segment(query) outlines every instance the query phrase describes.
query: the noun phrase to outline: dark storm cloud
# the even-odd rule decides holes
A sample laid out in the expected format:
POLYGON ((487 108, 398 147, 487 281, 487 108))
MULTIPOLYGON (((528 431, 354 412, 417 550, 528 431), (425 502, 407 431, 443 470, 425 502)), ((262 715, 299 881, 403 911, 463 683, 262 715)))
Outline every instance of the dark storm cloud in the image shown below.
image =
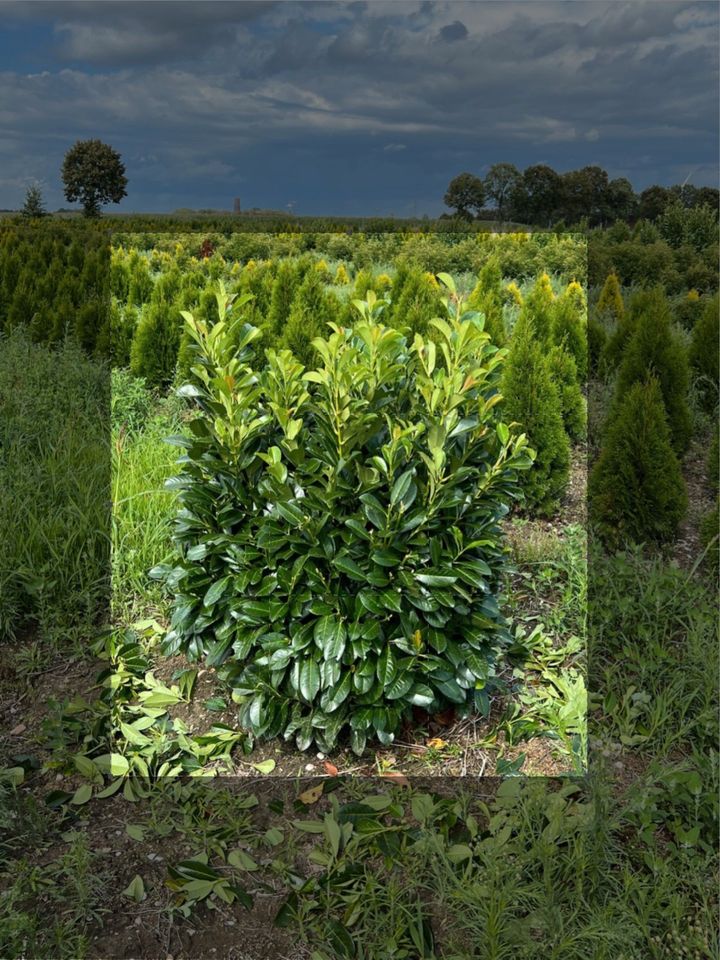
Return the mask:
POLYGON ((440 37, 447 42, 453 42, 465 39, 468 35, 467 27, 460 21, 457 20, 452 23, 444 26, 440 29, 440 37))
POLYGON ((117 145, 126 157, 137 207, 149 206, 159 183, 167 203, 178 206, 209 205, 244 181, 259 205, 281 205, 289 181, 299 210, 361 210, 371 200, 399 213, 402 203, 433 201, 427 212, 439 212, 446 181, 461 168, 483 173, 492 162, 508 159, 521 167, 544 160, 561 169, 599 162, 614 176, 628 176, 641 188, 654 180, 669 182, 692 166, 694 181, 715 182, 717 163, 718 10, 714 3, 668 2, 419 2, 400 0, 364 2, 194 3, 96 1, 91 3, 0 3, 0 19, 7 25, 0 103, 0 207, 20 199, 27 176, 45 177, 50 195, 58 200, 57 159, 76 137, 98 135, 117 145))

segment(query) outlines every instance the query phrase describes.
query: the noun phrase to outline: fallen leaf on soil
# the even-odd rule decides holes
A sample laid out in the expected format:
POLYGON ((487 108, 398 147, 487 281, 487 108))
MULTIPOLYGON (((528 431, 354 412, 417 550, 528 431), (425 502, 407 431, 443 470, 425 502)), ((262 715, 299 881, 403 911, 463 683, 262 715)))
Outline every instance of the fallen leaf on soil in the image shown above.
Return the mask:
POLYGON ((445 741, 440 738, 435 737, 427 741, 428 748, 441 749, 447 746, 447 741, 445 741))
POLYGON ((410 783, 405 775, 397 771, 385 771, 380 774, 380 776, 391 780, 399 785, 410 787, 410 783))
POLYGON ((299 798, 304 804, 309 805, 318 801, 322 794, 324 786, 322 782, 310 788, 299 795, 299 798))
POLYGON ((329 775, 333 776, 337 776, 339 772, 338 768, 335 765, 328 761, 325 761, 323 764, 324 769, 329 775))
POLYGON ((11 736, 18 735, 26 730, 26 726, 24 723, 20 723, 11 730, 10 733, 11 736))
POLYGON ((122 891, 122 895, 141 903, 147 896, 145 889, 143 880, 141 876, 136 875, 126 889, 122 891))
POLYGON ((255 763, 249 764, 255 769, 262 774, 269 774, 275 769, 276 763, 274 759, 269 759, 255 763))

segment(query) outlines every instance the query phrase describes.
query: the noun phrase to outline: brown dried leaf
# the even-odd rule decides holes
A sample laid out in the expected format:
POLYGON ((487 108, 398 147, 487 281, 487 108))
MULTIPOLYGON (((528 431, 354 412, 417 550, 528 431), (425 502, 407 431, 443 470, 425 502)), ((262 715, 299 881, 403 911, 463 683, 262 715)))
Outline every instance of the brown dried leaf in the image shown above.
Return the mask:
POLYGON ((398 771, 385 771, 380 774, 381 777, 389 779, 398 785, 410 787, 409 781, 405 775, 398 771))
POLYGON ((316 803, 323 794, 324 785, 322 782, 308 789, 299 795, 299 798, 304 804, 309 805, 316 803))

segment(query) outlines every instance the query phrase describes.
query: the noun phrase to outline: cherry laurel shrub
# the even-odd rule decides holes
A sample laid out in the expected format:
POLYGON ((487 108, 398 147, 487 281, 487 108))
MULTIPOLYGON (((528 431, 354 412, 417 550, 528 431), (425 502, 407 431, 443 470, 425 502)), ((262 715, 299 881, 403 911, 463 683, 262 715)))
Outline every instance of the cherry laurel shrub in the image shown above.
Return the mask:
POLYGON ((206 658, 231 685, 241 724, 255 736, 294 738, 299 749, 332 749, 340 734, 349 734, 353 750, 361 754, 369 738, 389 744, 414 705, 433 712, 454 704, 461 713, 486 709, 498 658, 511 639, 498 605, 504 559, 499 522, 518 493, 517 472, 532 465, 525 435, 512 435, 500 416, 497 384, 504 353, 492 346, 477 314, 464 312, 451 285, 446 318, 433 320, 439 346, 417 335, 411 347, 400 331, 379 324, 375 294, 355 303, 360 316, 353 329, 333 325, 328 338, 315 338, 318 366, 307 371, 289 350, 268 350, 262 364, 252 348, 259 331, 228 316, 233 297, 218 292, 220 320, 212 326, 185 314, 196 352, 190 382, 179 389, 196 406, 189 437, 173 438, 185 451, 175 485, 182 504, 174 535, 181 557, 177 567, 156 567, 152 575, 165 580, 177 596, 164 652, 184 651, 192 659, 206 658))

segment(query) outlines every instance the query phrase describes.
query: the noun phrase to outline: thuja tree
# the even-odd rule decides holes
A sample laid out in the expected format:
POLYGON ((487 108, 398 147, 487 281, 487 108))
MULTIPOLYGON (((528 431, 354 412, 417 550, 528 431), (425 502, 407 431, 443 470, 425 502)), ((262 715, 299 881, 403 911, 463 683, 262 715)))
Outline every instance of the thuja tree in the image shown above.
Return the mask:
POLYGON ((354 283, 353 292, 355 299, 365 299, 369 291, 377 292, 376 287, 374 274, 371 268, 364 268, 358 272, 354 283))
POLYGON ((586 401, 579 384, 577 368, 574 358, 563 346, 553 346, 547 354, 548 366, 560 398, 563 425, 570 439, 576 442, 586 440, 587 424, 586 401))
POLYGON ((523 319, 527 319, 532 322, 535 338, 542 343, 548 343, 551 337, 553 318, 554 296, 550 279, 547 273, 542 273, 535 283, 530 293, 524 301, 521 308, 518 323, 523 319))
POLYGON ((252 297, 246 309, 249 316, 255 325, 262 325, 266 319, 271 301, 274 276, 272 266, 266 263, 260 263, 250 268, 248 263, 242 273, 236 290, 242 295, 248 295, 252 297))
POLYGON ((292 259, 286 259, 281 261, 277 269, 273 283, 267 321, 272 337, 280 337, 290 314, 293 301, 299 282, 299 274, 296 266, 292 259))
POLYGON ((411 268, 398 300, 393 302, 391 313, 392 322, 395 327, 407 331, 412 337, 416 332, 427 337, 432 319, 442 310, 441 304, 442 296, 438 288, 433 281, 433 276, 417 268, 411 268))
POLYGON ((130 366, 134 375, 145 378, 151 386, 161 386, 169 383, 173 377, 178 357, 182 327, 182 321, 178 310, 171 305, 161 301, 153 301, 144 308, 134 334, 130 349, 130 366))
POLYGON ((708 300, 701 316, 693 330, 689 353, 690 362, 697 380, 698 389, 704 406, 709 410, 713 410, 718 401, 720 382, 720 375, 718 351, 718 343, 720 339, 720 301, 717 294, 712 299, 708 300))
POLYGON ((619 323, 624 314, 624 306, 620 283, 616 274, 613 272, 607 276, 599 297, 597 305, 598 312, 602 313, 607 312, 617 324, 619 323))
POLYGON ((600 455, 590 475, 589 484, 589 506, 592 525, 608 544, 617 546, 628 540, 662 542, 670 540, 676 535, 677 528, 687 509, 687 496, 679 463, 672 446, 671 435, 660 385, 655 378, 633 384, 617 405, 611 417, 600 455))
POLYGON ((662 309, 667 310, 667 302, 663 305, 664 297, 662 291, 657 289, 639 289, 630 298, 627 310, 623 310, 610 335, 606 335, 599 366, 601 375, 608 377, 615 373, 622 362, 629 344, 636 329, 639 318, 645 313, 662 309))
POLYGON ((638 317, 634 331, 627 345, 617 376, 615 398, 620 399, 636 382, 643 382, 650 376, 657 378, 667 413, 673 448, 681 456, 690 444, 692 428, 687 396, 690 378, 688 356, 681 338, 673 325, 671 312, 662 290, 655 290, 646 309, 638 317))
POLYGON ((549 352, 536 335, 533 323, 526 314, 521 314, 515 327, 502 379, 502 391, 505 398, 505 412, 509 421, 517 422, 526 433, 537 454, 533 467, 521 480, 526 507, 532 512, 541 515, 550 515, 555 512, 568 484, 570 464, 570 445, 563 419, 563 403, 559 385, 555 380, 550 365, 549 352))
POLYGON ((153 575, 165 579, 177 597, 164 651, 206 659, 231 684, 243 726, 257 736, 294 738, 298 748, 331 749, 342 733, 359 754, 370 738, 388 744, 415 706, 433 712, 455 704, 460 714, 487 709, 497 659, 511 639, 499 609, 498 594, 504 563, 499 523, 517 492, 517 474, 532 463, 524 435, 512 435, 499 414, 498 378, 503 358, 472 313, 465 313, 455 297, 444 300, 448 318, 433 321, 440 347, 416 335, 411 347, 401 332, 378 323, 373 294, 358 304, 358 323, 314 340, 318 367, 307 371, 289 350, 267 351, 264 365, 254 355, 255 327, 227 319, 232 297, 218 293, 220 320, 211 326, 185 314, 196 352, 190 382, 179 390, 196 406, 189 437, 176 439, 184 451, 181 475, 174 483, 183 505, 173 534, 181 557, 176 567, 157 567, 153 575))
POLYGON ((302 363, 309 364, 314 361, 313 339, 326 334, 330 322, 336 318, 339 305, 337 298, 326 290, 317 271, 309 270, 295 294, 281 341, 282 346, 290 351, 302 363))
POLYGON ((492 256, 483 267, 478 276, 478 280, 468 299, 468 306, 481 312, 485 318, 485 328, 496 344, 503 345, 506 340, 506 333, 504 323, 502 288, 502 275, 498 259, 492 256))
POLYGON ((578 382, 585 382, 588 376, 588 348, 587 305, 585 295, 581 285, 573 281, 555 302, 551 330, 553 343, 566 349, 574 359, 577 369, 578 382))

